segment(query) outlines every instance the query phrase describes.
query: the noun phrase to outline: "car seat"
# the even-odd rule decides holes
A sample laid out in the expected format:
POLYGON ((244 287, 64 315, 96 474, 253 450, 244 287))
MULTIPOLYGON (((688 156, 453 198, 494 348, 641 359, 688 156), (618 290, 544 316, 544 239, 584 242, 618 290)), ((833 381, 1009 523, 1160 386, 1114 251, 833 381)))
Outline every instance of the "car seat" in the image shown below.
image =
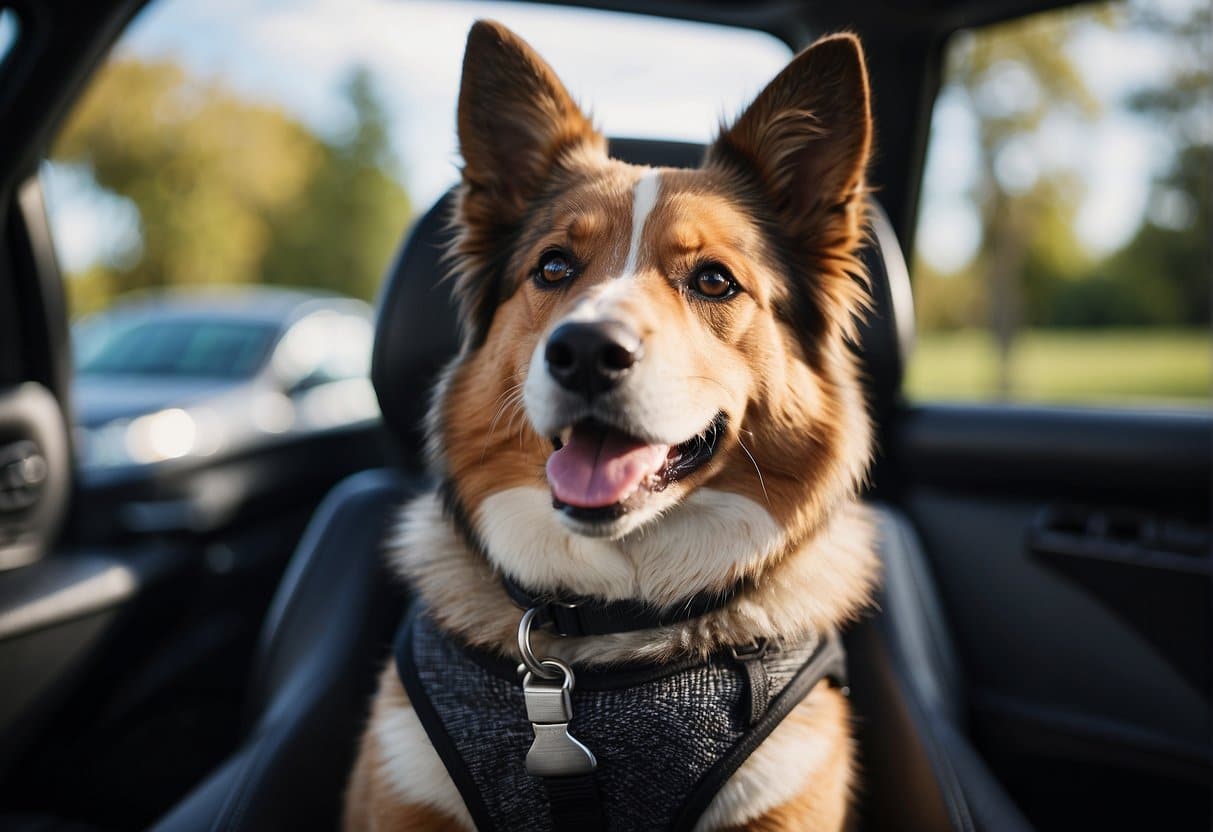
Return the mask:
MULTIPOLYGON (((266 620, 248 694, 247 721, 239 748, 156 825, 156 830, 269 830, 332 829, 338 824, 343 793, 378 674, 409 598, 385 564, 384 544, 400 505, 424 486, 421 425, 434 376, 458 349, 456 318, 441 257, 449 238, 450 193, 416 222, 387 276, 379 305, 372 374, 384 419, 400 443, 400 465, 355 474, 332 491, 317 510, 289 566, 266 620)), ((888 502, 873 502, 881 530, 885 584, 874 613, 846 634, 863 785, 857 803, 860 829, 1012 830, 1029 828, 966 737, 965 683, 924 553, 908 520, 888 502)), ((896 414, 898 392, 912 336, 912 305, 906 265, 888 219, 876 208, 866 257, 873 283, 874 308, 863 330, 861 353, 871 409, 879 427, 886 427, 896 414)), ((696 166, 704 148, 680 142, 613 140, 610 152, 625 161, 670 166, 696 166)))

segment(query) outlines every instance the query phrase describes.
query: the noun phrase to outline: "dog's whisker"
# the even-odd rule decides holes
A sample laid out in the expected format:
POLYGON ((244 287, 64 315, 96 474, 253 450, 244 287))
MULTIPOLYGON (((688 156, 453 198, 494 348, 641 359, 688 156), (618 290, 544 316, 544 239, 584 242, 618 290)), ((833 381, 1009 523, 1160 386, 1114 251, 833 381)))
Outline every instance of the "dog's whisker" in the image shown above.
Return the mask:
POLYGON ((511 404, 512 400, 506 400, 498 407, 488 430, 488 436, 491 436, 495 430, 499 420, 506 409, 511 404))
POLYGON ((509 387, 505 390, 494 400, 494 404, 499 402, 516 393, 525 385, 522 381, 509 387))
POLYGON ((496 426, 497 420, 505 408, 513 401, 519 397, 522 384, 520 383, 507 389, 494 400, 494 404, 501 403, 490 426, 489 433, 491 434, 496 426))
POLYGON ((715 385, 728 394, 732 395, 732 392, 718 379, 706 376, 687 376, 687 380, 697 380, 710 382, 715 385))
MULTIPOLYGON (((506 409, 511 407, 518 408, 522 403, 521 382, 504 392, 496 401, 505 399, 498 408, 487 432, 479 464, 483 465, 487 456, 487 449, 498 424, 506 409)), ((510 421, 507 425, 507 435, 512 428, 512 416, 510 421)))
POLYGON ((762 473, 754 457, 741 439, 739 434, 738 439, 738 443, 753 465, 757 474, 761 488, 764 494, 764 498, 769 506, 771 505, 770 499, 766 489, 762 473))
POLYGON ((513 403, 511 413, 507 425, 507 433, 512 433, 514 430, 514 421, 520 416, 525 417, 525 412, 524 403, 520 397, 513 403))

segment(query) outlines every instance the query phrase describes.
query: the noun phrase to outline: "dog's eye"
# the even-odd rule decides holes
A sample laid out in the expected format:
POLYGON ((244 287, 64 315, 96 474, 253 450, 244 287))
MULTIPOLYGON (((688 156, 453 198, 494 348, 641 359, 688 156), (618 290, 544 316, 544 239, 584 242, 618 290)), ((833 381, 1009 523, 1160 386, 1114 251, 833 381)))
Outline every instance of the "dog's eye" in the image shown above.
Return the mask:
POLYGON ((691 285, 695 292, 709 299, 718 300, 730 297, 738 291, 737 284, 727 271, 718 266, 707 266, 698 270, 692 278, 691 285))
POLYGON ((568 256, 559 251, 550 251, 542 255, 534 275, 536 282, 547 287, 552 287, 562 283, 574 275, 574 268, 568 256))

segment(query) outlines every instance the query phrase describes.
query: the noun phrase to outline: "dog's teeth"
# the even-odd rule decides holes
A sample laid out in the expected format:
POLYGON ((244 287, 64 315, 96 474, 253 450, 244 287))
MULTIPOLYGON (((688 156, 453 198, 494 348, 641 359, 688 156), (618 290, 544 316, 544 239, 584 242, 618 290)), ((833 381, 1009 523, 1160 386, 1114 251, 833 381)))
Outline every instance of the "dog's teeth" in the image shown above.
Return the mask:
POLYGON ((569 442, 574 428, 570 426, 561 431, 561 432, 557 438, 561 447, 569 442))

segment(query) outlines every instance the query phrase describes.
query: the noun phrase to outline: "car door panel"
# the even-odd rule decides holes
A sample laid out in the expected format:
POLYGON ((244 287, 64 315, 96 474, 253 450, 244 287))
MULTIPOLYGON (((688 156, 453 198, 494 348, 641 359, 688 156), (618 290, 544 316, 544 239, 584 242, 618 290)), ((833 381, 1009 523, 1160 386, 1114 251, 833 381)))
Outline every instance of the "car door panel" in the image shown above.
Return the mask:
MULTIPOLYGON (((1001 777, 1016 784, 1032 819, 1049 827, 1073 820, 1053 789, 1058 776, 1077 782, 1085 776, 1094 795, 1122 778, 1136 789, 1104 796, 1102 809, 1113 822, 1141 803, 1142 789, 1154 788, 1174 806, 1198 815, 1208 808, 1210 706, 1207 667, 1213 652, 1210 643, 1209 465, 1213 454, 1213 421, 1206 413, 1161 414, 1001 406, 923 406, 905 412, 889 449, 903 475, 901 503, 923 540, 966 674, 973 734, 1001 777)), ((1068 796, 1075 806, 1090 796, 1080 785, 1068 796)))

